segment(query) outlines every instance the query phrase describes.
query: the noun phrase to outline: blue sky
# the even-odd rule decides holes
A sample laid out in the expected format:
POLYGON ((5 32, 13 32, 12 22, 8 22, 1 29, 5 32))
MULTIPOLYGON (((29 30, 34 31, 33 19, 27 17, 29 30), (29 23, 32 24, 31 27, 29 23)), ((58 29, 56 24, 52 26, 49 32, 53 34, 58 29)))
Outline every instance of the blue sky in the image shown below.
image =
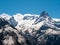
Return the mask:
POLYGON ((26 13, 35 14, 39 14, 43 11, 47 11, 51 17, 58 18, 60 18, 60 0, 0 0, 0 14, 5 13, 12 15, 18 13, 25 14, 26 13))

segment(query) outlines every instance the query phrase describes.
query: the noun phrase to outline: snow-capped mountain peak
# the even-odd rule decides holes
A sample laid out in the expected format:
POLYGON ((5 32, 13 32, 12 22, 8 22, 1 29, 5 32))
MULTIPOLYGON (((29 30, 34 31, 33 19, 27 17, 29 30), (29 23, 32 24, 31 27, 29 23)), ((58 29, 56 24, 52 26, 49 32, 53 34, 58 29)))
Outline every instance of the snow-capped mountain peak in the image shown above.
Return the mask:
MULTIPOLYGON (((2 14, 2 15, 0 15, 0 45, 45 45, 45 44, 48 44, 49 45, 50 44, 53 45, 53 43, 55 44, 55 43, 57 43, 56 41, 58 40, 58 42, 60 42, 59 38, 60 39, 60 21, 58 20, 57 22, 56 19, 54 19, 49 16, 49 14, 44 11, 42 12, 40 16, 39 15, 37 16, 37 15, 32 15, 32 14, 25 14, 25 15, 23 15, 18 13, 19 14, 13 15, 13 16, 10 16, 8 14, 2 14), (54 42, 52 43, 52 42, 54 42), (48 43, 50 43, 48 44, 48 43), (9 42, 9 43, 8 42, 9 42)), ((60 45, 60 43, 59 44, 60 45)), ((56 44, 57 45, 57 44, 56 44)))
POLYGON ((47 12, 43 11, 39 17, 39 19, 38 17, 35 21, 35 25, 36 24, 40 22, 45 20, 47 22, 51 21, 52 19, 47 12))

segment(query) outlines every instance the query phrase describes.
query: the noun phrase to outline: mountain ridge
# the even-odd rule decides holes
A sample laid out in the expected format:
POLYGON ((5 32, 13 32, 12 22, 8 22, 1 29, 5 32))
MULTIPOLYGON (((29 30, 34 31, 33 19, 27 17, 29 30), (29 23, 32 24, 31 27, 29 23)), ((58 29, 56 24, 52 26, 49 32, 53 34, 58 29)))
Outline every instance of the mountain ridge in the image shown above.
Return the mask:
POLYGON ((56 21, 56 19, 51 18, 48 13, 47 14, 44 10, 39 17, 39 15, 37 15, 33 14, 35 15, 28 14, 30 15, 26 14, 24 15, 18 14, 11 16, 7 15, 9 14, 4 14, 0 15, 0 45, 60 45, 60 43, 57 42, 60 42, 59 38, 60 40, 60 35, 59 37, 60 33, 60 20, 56 21), (54 41, 53 42, 53 40, 54 40, 54 41), (11 41, 13 42, 10 42, 11 41), (9 43, 8 44, 8 42, 9 42, 9 43))

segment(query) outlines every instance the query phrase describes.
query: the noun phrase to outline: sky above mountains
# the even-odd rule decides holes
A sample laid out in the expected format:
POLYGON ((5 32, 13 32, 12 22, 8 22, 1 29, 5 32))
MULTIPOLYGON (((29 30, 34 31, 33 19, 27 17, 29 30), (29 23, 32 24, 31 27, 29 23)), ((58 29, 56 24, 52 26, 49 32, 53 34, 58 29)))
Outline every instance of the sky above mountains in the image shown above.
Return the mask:
POLYGON ((56 18, 60 18, 60 0, 0 0, 0 14, 5 13, 6 13, 10 15, 12 15, 18 13, 24 14, 28 13, 33 14, 38 14, 38 15, 43 11, 47 11, 51 17, 56 18))

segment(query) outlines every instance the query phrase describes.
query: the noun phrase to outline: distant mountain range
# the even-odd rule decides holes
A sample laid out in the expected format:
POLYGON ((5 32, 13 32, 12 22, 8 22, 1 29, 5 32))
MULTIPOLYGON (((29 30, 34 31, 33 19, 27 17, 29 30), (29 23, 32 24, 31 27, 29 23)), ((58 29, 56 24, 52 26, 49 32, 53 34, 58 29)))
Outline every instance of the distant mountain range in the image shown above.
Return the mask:
POLYGON ((0 45, 60 45, 60 19, 53 18, 52 19, 46 11, 44 11, 40 14, 42 15, 28 14, 23 15, 18 13, 18 14, 11 16, 7 14, 1 14, 0 17, 0 45))

